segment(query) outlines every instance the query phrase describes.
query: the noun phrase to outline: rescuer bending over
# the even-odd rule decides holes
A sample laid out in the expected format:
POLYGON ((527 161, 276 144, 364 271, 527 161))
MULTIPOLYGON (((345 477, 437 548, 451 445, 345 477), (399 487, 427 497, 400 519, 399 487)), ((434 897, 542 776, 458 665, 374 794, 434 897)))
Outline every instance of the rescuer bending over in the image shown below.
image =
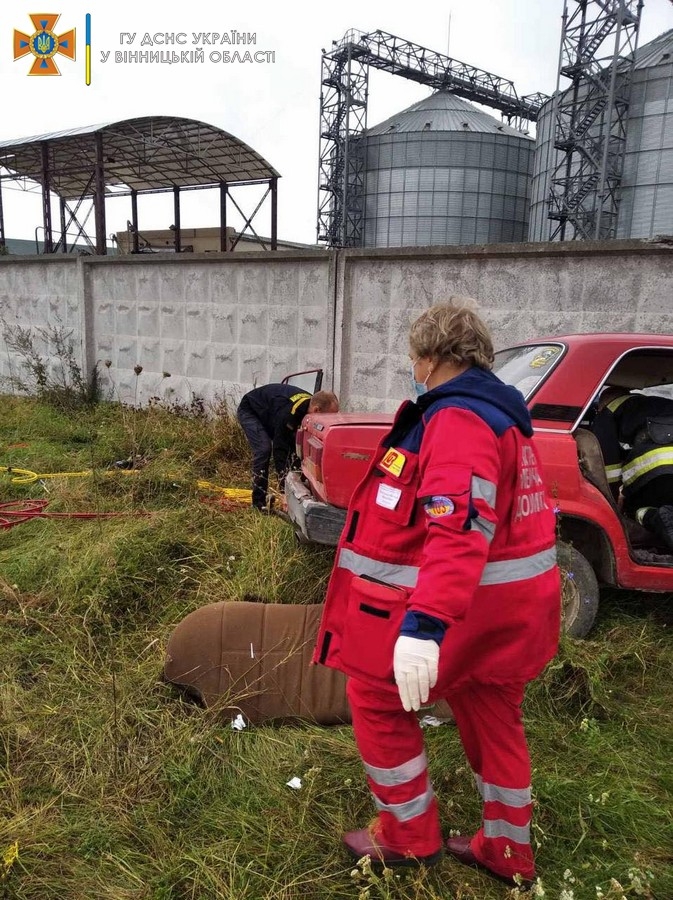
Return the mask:
POLYGON ((295 465, 295 436, 306 413, 325 412, 339 412, 338 396, 329 391, 319 391, 312 395, 292 385, 273 383, 252 390, 244 395, 238 407, 237 417, 244 431, 252 452, 252 506, 259 510, 267 509, 267 498, 269 466, 272 455, 281 491, 286 474, 295 465))

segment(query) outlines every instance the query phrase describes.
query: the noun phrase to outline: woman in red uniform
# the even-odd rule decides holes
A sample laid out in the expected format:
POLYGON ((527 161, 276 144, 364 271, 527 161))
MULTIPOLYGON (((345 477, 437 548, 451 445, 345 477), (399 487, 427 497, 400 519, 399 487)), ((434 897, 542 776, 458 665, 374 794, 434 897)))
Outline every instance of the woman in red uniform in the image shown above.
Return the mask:
POLYGON ((560 581, 555 552, 555 516, 541 475, 529 414, 521 394, 492 374, 493 345, 485 325, 471 308, 449 304, 432 307, 417 319, 410 331, 410 356, 418 400, 403 403, 367 474, 354 493, 336 557, 313 661, 346 671, 355 736, 378 813, 372 826, 343 835, 345 844, 355 858, 366 854, 387 865, 433 864, 445 848, 462 863, 479 866, 505 881, 532 881, 536 872, 530 842, 531 799, 530 761, 520 712, 526 683, 536 677, 557 651, 560 621, 560 581), (440 697, 449 701, 483 804, 483 824, 471 838, 453 838, 442 845, 438 805, 429 780, 422 733, 414 711, 440 697))

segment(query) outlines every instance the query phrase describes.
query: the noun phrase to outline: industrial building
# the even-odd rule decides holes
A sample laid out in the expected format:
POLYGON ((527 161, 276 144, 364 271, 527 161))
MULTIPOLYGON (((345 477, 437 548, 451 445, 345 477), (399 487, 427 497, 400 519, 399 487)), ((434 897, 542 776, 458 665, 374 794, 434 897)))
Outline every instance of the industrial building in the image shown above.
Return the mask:
POLYGON ((349 32, 322 52, 317 237, 315 246, 277 239, 277 171, 253 149, 216 126, 177 117, 154 116, 0 143, 0 250, 13 251, 3 225, 2 183, 15 181, 37 183, 42 193, 43 220, 36 230, 36 247, 42 253, 77 252, 83 239, 91 253, 228 252, 235 250, 428 246, 654 237, 673 233, 673 29, 638 48, 643 0, 564 0, 557 89, 553 95, 519 95, 512 81, 383 31, 349 32), (431 95, 372 127, 367 124, 370 69, 378 69, 428 87, 431 95), (187 191, 212 188, 219 190, 220 228, 183 229, 180 222, 181 196, 187 191), (137 208, 141 195, 172 192, 175 212, 170 230, 144 230, 137 208), (105 232, 106 203, 124 197, 130 200, 128 227, 109 240, 105 232), (267 191, 249 216, 236 201, 233 188, 264 187, 267 191), (270 203, 270 238, 260 237, 251 224, 267 196, 270 203), (243 218, 243 228, 234 233, 227 210, 243 218), (95 221, 95 242, 89 237, 86 222, 91 212, 95 221), (59 199, 60 222, 52 221, 52 199, 59 199))
MULTIPOLYGON (((636 50, 629 104, 625 124, 626 139, 617 213, 616 238, 648 238, 673 232, 673 29, 636 50)), ((552 176, 561 158, 561 153, 555 146, 555 110, 560 98, 556 95, 543 104, 537 123, 537 136, 531 193, 529 241, 558 239, 548 217, 548 202, 552 176)))
POLYGON ((365 132, 364 141, 366 157, 364 170, 365 190, 364 246, 371 247, 477 244, 525 241, 527 236, 530 180, 533 168, 534 139, 496 119, 468 102, 447 91, 440 91, 365 132))
POLYGON ((328 247, 383 247, 591 239, 644 238, 673 233, 673 31, 637 48, 644 0, 564 0, 557 90, 551 98, 539 93, 520 97, 511 81, 382 31, 363 33, 352 31, 323 51, 317 239, 328 247), (367 125, 370 69, 379 69, 432 88, 436 93, 372 128, 367 125), (500 112, 502 122, 475 106, 474 102, 500 112), (537 125, 536 139, 529 137, 537 125))

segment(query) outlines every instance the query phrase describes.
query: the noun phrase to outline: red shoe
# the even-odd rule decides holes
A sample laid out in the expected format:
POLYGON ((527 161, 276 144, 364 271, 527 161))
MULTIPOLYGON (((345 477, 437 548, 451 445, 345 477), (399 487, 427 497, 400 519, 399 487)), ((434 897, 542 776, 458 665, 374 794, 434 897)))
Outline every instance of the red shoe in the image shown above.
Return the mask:
POLYGON ((376 840, 369 828, 365 828, 348 832, 343 835, 342 839, 349 853, 357 860, 365 856, 370 856, 373 865, 383 865, 387 867, 418 867, 422 865, 431 866, 439 861, 443 853, 442 847, 434 854, 418 857, 411 854, 404 855, 392 850, 376 840))
POLYGON ((501 875, 479 861, 474 855, 471 849, 470 842, 470 837, 461 837, 448 838, 446 844, 446 848, 449 854, 463 864, 470 867, 479 869, 486 872, 491 876, 507 884, 512 887, 518 887, 521 892, 530 890, 533 885, 533 879, 524 879, 516 880, 512 877, 501 875))

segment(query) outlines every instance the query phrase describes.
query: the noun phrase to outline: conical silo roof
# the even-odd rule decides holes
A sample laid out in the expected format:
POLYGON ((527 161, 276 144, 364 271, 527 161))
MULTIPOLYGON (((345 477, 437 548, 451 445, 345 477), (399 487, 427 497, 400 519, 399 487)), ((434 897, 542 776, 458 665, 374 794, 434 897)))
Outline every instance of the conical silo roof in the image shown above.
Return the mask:
POLYGON ((639 47, 636 52, 634 65, 636 69, 640 69, 667 63, 669 63, 673 55, 673 28, 658 36, 650 42, 639 47))
POLYGON ((367 129, 366 135, 382 135, 388 133, 419 132, 470 132, 484 134, 506 134, 522 138, 528 136, 502 122, 468 102, 447 91, 438 91, 429 97, 397 113, 380 124, 367 129))

